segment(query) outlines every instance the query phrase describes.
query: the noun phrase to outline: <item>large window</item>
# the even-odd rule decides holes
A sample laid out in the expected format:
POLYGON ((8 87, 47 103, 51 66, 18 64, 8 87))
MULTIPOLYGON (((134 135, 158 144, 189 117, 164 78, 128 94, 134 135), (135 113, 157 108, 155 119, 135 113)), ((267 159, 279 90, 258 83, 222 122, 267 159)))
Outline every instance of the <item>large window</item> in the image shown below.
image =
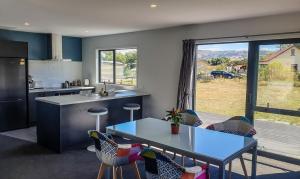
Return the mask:
POLYGON ((129 49, 122 49, 104 50, 100 50, 99 53, 99 82, 104 82, 117 84, 124 85, 136 86, 137 72, 137 49, 131 48, 129 49))
POLYGON ((212 114, 216 114, 228 116, 243 115, 245 114, 246 98, 247 75, 248 57, 248 43, 226 43, 222 44, 218 44, 198 45, 197 48, 196 92, 196 111, 212 114))
POLYGON ((253 122, 257 133, 254 137, 259 140, 258 146, 260 150, 300 159, 300 144, 298 135, 300 131, 300 72, 299 68, 300 62, 300 39, 287 39, 283 40, 277 40, 255 41, 239 43, 203 44, 198 44, 197 49, 195 89, 196 94, 194 100, 195 108, 204 122, 204 126, 213 123, 221 122, 228 119, 233 116, 246 116, 253 122))

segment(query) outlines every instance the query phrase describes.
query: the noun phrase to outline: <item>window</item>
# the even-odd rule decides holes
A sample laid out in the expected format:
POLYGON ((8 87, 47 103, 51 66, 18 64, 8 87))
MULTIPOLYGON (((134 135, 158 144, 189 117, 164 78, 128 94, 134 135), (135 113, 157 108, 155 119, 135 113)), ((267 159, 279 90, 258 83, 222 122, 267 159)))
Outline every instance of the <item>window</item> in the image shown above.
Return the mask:
POLYGON ((295 56, 295 49, 291 49, 291 56, 295 56))
POLYGON ((137 49, 133 48, 129 48, 131 49, 122 49, 104 50, 100 50, 99 53, 99 82, 105 82, 117 84, 124 85, 136 86, 137 70, 137 49))
POLYGON ((219 115, 223 114, 228 116, 245 115, 246 94, 248 55, 248 43, 224 43, 222 44, 215 44, 197 45, 197 59, 195 88, 196 95, 195 104, 196 110, 200 115, 207 114, 219 115))
POLYGON ((298 64, 293 64, 291 65, 292 67, 292 72, 298 72, 298 64))

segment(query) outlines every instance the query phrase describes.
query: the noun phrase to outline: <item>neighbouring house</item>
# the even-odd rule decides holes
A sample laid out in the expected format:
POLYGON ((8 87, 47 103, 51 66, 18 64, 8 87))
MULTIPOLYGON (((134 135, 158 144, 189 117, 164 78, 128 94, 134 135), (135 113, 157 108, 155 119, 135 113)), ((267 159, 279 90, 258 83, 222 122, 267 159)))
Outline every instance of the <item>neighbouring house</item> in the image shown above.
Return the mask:
POLYGON ((234 71, 238 73, 246 73, 247 67, 246 65, 235 65, 231 66, 227 66, 226 68, 226 71, 230 72, 234 71))
POLYGON ((280 50, 267 56, 260 60, 259 65, 260 63, 260 66, 268 65, 274 62, 279 62, 285 66, 290 67, 291 67, 292 70, 296 72, 300 72, 300 44, 293 44, 280 50))
MULTIPOLYGON (((107 81, 112 80, 113 76, 112 78, 111 70, 112 71, 114 67, 113 66, 113 61, 102 61, 101 65, 102 65, 101 69, 102 77, 103 79, 101 80, 107 81)), ((123 79, 124 77, 124 71, 125 65, 123 63, 119 62, 115 62, 116 64, 115 71, 116 69, 116 78, 119 79, 123 79)))

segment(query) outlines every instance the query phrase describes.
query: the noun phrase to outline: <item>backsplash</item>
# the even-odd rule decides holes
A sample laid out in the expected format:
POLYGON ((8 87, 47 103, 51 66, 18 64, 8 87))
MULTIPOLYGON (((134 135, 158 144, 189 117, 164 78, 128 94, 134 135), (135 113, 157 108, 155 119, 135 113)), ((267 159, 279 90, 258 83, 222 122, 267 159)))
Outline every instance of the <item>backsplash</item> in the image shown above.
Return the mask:
POLYGON ((56 61, 34 60, 29 60, 28 67, 29 65, 29 76, 30 74, 35 82, 36 80, 36 87, 61 87, 61 83, 62 83, 67 80, 70 81, 76 80, 78 79, 82 80, 82 62, 66 61, 56 61))

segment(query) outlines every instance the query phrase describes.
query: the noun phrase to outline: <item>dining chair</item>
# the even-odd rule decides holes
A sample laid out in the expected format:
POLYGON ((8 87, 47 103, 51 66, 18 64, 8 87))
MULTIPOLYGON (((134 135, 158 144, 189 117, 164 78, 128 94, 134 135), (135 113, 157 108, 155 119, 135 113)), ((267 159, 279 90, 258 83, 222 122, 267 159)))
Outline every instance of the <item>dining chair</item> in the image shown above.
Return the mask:
POLYGON ((101 179, 104 174, 105 169, 109 167, 112 167, 113 171, 113 179, 117 179, 117 171, 119 170, 120 177, 123 178, 122 171, 122 167, 127 165, 131 165, 134 168, 136 177, 139 179, 141 178, 140 175, 137 165, 136 161, 140 159, 139 153, 141 152, 143 148, 141 144, 118 144, 116 143, 105 134, 94 130, 90 130, 92 131, 88 131, 89 136, 93 139, 95 143, 96 153, 98 159, 102 162, 100 167, 99 170, 97 179, 101 179))
POLYGON ((178 164, 163 153, 155 151, 155 150, 148 148, 147 148, 142 151, 140 155, 144 158, 145 163, 145 167, 146 177, 148 179, 198 179, 208 179, 207 166, 207 165, 198 166, 190 167, 184 167, 178 164))
MULTIPOLYGON (((243 116, 235 116, 223 122, 219 123, 212 124, 208 126, 207 125, 207 129, 227 133, 238 135, 246 137, 251 137, 255 135, 256 133, 256 131, 250 121, 250 120, 243 116)), ((243 156, 240 156, 239 158, 242 166, 245 177, 246 178, 248 178, 248 176, 244 161, 243 156)), ((231 178, 232 160, 229 164, 229 178, 231 178)))

